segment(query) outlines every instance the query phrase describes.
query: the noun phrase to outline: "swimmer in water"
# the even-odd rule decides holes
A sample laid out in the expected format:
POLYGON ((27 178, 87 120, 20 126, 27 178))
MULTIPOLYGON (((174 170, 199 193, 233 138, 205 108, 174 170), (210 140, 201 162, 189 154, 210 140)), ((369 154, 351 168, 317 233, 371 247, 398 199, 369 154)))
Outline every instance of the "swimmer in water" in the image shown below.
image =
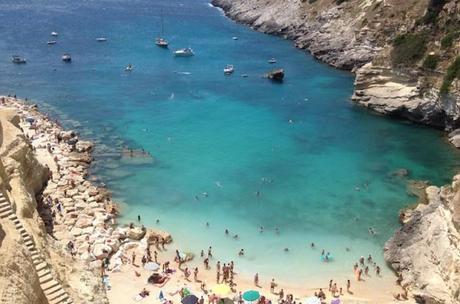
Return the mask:
POLYGON ((310 246, 312 248, 316 247, 314 246, 316 245, 312 242, 310 246))
POLYGON ((199 201, 200 200, 198 196, 199 195, 195 195, 195 197, 194 197, 196 201, 199 201))
POLYGON ((222 188, 223 188, 223 186, 220 181, 216 181, 215 184, 217 187, 222 188))
POLYGON ((285 253, 286 252, 289 252, 289 248, 285 247, 287 248, 284 248, 285 253))
POLYGON ((238 234, 236 234, 233 236, 234 239, 238 239, 239 238, 238 234))
POLYGON ((160 222, 160 220, 158 218, 156 221, 156 224, 159 224, 160 222))
POLYGON ((262 226, 260 226, 260 228, 259 232, 262 233, 264 231, 264 227, 262 226))
POLYGON ((281 233, 280 232, 278 227, 275 228, 275 233, 277 234, 281 233))
POLYGON ((207 192, 204 192, 202 193, 203 197, 207 198, 209 195, 207 192))
POLYGON ((368 228, 369 234, 374 235, 375 233, 375 232, 372 227, 370 227, 368 228))
POLYGON ((244 256, 244 249, 241 249, 238 254, 240 256, 244 256))
POLYGON ((225 234, 228 235, 229 233, 228 229, 225 229, 225 234))
POLYGON ((261 193, 258 189, 255 193, 256 196, 260 196, 261 193))
POLYGON ((209 227, 210 226, 209 222, 206 222, 206 227, 209 227))

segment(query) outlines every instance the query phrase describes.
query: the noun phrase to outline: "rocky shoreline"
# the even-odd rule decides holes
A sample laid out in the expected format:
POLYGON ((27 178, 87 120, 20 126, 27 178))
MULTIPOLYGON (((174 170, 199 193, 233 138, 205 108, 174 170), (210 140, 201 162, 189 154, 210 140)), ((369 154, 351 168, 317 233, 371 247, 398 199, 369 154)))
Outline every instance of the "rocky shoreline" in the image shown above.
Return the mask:
MULTIPOLYGON (((355 88, 352 100, 356 103, 378 113, 455 132, 449 133, 450 143, 460 148, 459 113, 457 104, 460 99, 455 90, 443 98, 436 86, 443 73, 427 73, 421 69, 395 69, 391 63, 391 44, 398 33, 404 33, 417 28, 416 22, 426 14, 428 4, 411 0, 406 2, 374 0, 364 1, 338 1, 334 3, 323 1, 290 1, 270 0, 266 1, 230 0, 211 0, 214 6, 222 8, 227 16, 234 20, 246 24, 259 31, 293 40, 297 47, 308 50, 314 57, 339 69, 351 70, 356 73, 355 88)), ((440 188, 427 187, 427 204, 420 204, 410 215, 406 212, 402 226, 385 245, 385 259, 399 276, 398 281, 419 303, 458 303, 460 299, 460 283, 459 268, 460 262, 459 237, 460 191, 457 175, 452 185, 440 188)), ((456 12, 460 12, 460 5, 453 0, 446 4, 440 16, 446 20, 456 12)))
MULTIPOLYGON (((12 97, 1 97, 3 107, 10 108, 17 113, 12 118, 25 135, 37 159, 49 172, 48 180, 36 199, 41 224, 51 238, 46 237, 47 241, 53 245, 57 252, 73 264, 78 269, 80 282, 72 282, 71 275, 64 270, 59 279, 68 286, 68 291, 74 303, 109 303, 101 282, 102 263, 110 257, 112 263, 121 262, 120 257, 126 249, 136 247, 142 242, 148 243, 155 242, 169 243, 173 240, 170 235, 161 231, 155 231, 141 227, 122 227, 115 225, 118 212, 116 203, 112 201, 110 193, 106 188, 96 186, 86 179, 92 159, 91 154, 93 147, 91 142, 80 140, 74 131, 66 131, 57 123, 38 111, 36 105, 30 105, 23 101, 12 97)), ((17 206, 17 213, 25 212, 17 206)), ((35 212, 33 208, 28 213, 35 212)), ((75 272, 74 268, 68 272, 75 272)))
MULTIPOLYGON (((305 0, 296 0, 287 2, 279 0, 256 1, 240 0, 211 0, 213 5, 222 9, 229 18, 247 25, 258 31, 283 37, 294 41, 296 47, 306 50, 319 60, 339 69, 350 70, 356 74, 355 89, 352 99, 355 103, 378 113, 450 131, 457 129, 460 125, 460 119, 458 103, 460 96, 456 84, 448 96, 441 96, 438 83, 445 73, 438 71, 427 71, 420 67, 402 68, 393 66, 391 60, 391 50, 393 41, 398 34, 405 33, 417 27, 416 23, 426 12, 427 4, 420 1, 411 0, 403 2, 391 0, 343 1, 305 0), (399 15, 404 12, 404 16, 399 15)), ((455 0, 446 5, 445 18, 460 11, 460 4, 455 4, 455 0)), ((450 135, 451 141, 456 147, 460 147, 460 136, 456 133, 450 135)))

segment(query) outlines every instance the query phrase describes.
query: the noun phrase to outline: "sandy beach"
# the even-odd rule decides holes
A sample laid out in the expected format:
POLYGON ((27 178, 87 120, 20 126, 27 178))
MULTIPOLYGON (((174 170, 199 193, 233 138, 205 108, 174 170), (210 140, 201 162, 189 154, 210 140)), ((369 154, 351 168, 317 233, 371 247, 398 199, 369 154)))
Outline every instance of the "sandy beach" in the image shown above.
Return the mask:
MULTIPOLYGON (((63 249, 93 270, 96 277, 104 273, 108 296, 111 303, 136 303, 135 298, 144 287, 150 291, 150 295, 140 301, 145 303, 160 302, 159 295, 161 291, 165 298, 175 303, 180 303, 181 298, 178 292, 184 286, 199 298, 203 297, 206 302, 213 303, 213 288, 217 283, 216 263, 220 258, 216 256, 209 259, 209 269, 205 269, 203 261, 207 254, 207 248, 203 248, 205 257, 200 257, 200 252, 193 252, 194 258, 179 265, 175 262, 176 250, 181 251, 180 244, 175 243, 168 233, 138 226, 128 227, 121 227, 116 224, 116 203, 112 201, 109 191, 93 184, 87 180, 91 156, 92 143, 79 139, 75 132, 63 130, 58 123, 49 118, 27 102, 13 97, 2 97, 2 106, 16 108, 21 119, 20 125, 34 148, 37 159, 51 170, 50 180, 39 203, 39 211, 44 219, 48 218, 51 224, 49 232, 61 242, 63 249), (167 282, 161 286, 148 284, 147 280, 152 272, 143 268, 141 260, 148 247, 152 258, 157 251, 157 261, 160 267, 158 273, 168 277, 167 282), (170 274, 161 274, 161 267, 165 262, 169 262, 170 274), (188 279, 183 272, 187 267, 191 271, 188 279), (193 272, 196 267, 199 270, 195 281, 193 272), (100 265, 103 260, 107 267, 103 270, 100 265), (132 263, 133 252, 136 257, 132 263), (164 242, 164 248, 159 244, 164 242)), ((270 283, 273 278, 259 277, 259 286, 254 285, 254 275, 238 268, 239 256, 235 255, 235 267, 233 291, 225 296, 238 301, 238 294, 247 290, 255 289, 272 302, 281 301, 279 293, 283 290, 285 300, 287 295, 292 294, 292 300, 286 302, 303 303, 307 297, 312 296, 322 288, 327 297, 325 303, 329 303, 334 298, 329 290, 329 282, 319 282, 314 277, 310 282, 300 282, 296 286, 275 279, 277 285, 273 294, 270 290, 270 283)), ((336 292, 336 298, 342 299, 343 303, 394 303, 393 295, 402 292, 395 283, 389 284, 390 280, 382 280, 376 276, 374 268, 370 267, 369 276, 363 275, 361 280, 357 282, 350 264, 350 276, 336 278, 337 290, 342 289, 342 293, 336 292), (347 278, 351 283, 350 292, 347 292, 346 283, 347 278)), ((373 264, 366 261, 362 268, 373 264)), ((222 266, 232 261, 220 261, 222 266)), ((221 274, 219 283, 223 283, 221 274)))

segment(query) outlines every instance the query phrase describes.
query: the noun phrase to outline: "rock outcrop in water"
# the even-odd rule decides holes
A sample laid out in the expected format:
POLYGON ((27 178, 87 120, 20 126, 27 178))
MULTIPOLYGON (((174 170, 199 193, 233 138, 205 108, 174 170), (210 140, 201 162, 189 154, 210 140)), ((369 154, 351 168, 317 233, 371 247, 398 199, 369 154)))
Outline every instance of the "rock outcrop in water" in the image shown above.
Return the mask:
POLYGON ((318 59, 338 68, 356 71, 356 88, 353 99, 356 103, 383 114, 449 130, 453 130, 460 126, 459 106, 460 96, 459 86, 460 68, 460 61, 457 50, 460 43, 460 1, 456 0, 316 0, 212 0, 213 5, 221 7, 229 17, 249 25, 262 32, 279 35, 294 40, 297 46, 307 50, 318 59))

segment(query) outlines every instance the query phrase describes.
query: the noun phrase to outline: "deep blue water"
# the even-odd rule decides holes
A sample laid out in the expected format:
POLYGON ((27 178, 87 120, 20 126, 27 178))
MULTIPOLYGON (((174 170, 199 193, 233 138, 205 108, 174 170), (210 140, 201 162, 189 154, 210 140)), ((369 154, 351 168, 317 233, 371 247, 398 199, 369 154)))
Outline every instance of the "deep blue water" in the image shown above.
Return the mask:
POLYGON ((439 185, 447 183, 458 167, 460 156, 437 131, 376 116, 349 103, 353 80, 352 74, 332 69, 293 47, 291 42, 252 31, 227 19, 204 0, 136 1, 23 1, 3 0, 0 4, 0 94, 14 93, 31 99, 65 124, 98 143, 92 174, 113 189, 115 199, 124 202, 123 222, 133 221, 140 213, 145 224, 154 225, 157 218, 161 220, 159 227, 172 232, 181 249, 195 251, 213 245, 218 256, 224 259, 236 258, 239 248, 245 248, 247 256, 237 263, 249 272, 258 271, 266 275, 278 274, 281 278, 304 278, 348 271, 357 257, 371 253, 382 263, 382 246, 397 226, 398 210, 416 199, 406 194, 407 179, 423 179, 439 185), (119 155, 123 146, 149 151, 154 157, 153 161, 133 160, 119 155), (160 29, 160 12, 163 12, 166 36, 170 43, 170 50, 160 49, 152 43, 160 29), (276 85, 261 76, 273 67, 283 67, 286 72, 285 83, 276 85), (192 46, 197 54, 192 58, 174 58, 171 50, 192 46), (334 253, 335 261, 326 266, 319 263, 319 247, 334 253), (24 65, 13 65, 9 59, 14 53, 23 56, 29 61, 24 65), (394 178, 390 173, 400 168, 406 168, 411 172, 408 178, 394 178), (222 69, 228 63, 235 64, 235 75, 224 76, 222 69), (74 61, 70 64, 61 63, 60 56, 65 52, 70 52, 74 61), (225 227, 241 237, 237 242, 223 235, 225 227), (275 271, 286 257, 285 246, 290 248, 289 265, 275 271), (51 31, 59 32, 56 45, 47 45, 51 31), (123 70, 129 62, 135 66, 130 74, 123 70), (94 40, 105 35, 109 41, 100 44, 94 40), (317 242, 317 251, 308 249, 309 242, 317 242), (272 56, 279 61, 273 66, 266 62, 272 56), (378 234, 370 237, 367 227, 373 227, 378 234), (259 233, 259 226, 264 226, 265 232, 259 233))

